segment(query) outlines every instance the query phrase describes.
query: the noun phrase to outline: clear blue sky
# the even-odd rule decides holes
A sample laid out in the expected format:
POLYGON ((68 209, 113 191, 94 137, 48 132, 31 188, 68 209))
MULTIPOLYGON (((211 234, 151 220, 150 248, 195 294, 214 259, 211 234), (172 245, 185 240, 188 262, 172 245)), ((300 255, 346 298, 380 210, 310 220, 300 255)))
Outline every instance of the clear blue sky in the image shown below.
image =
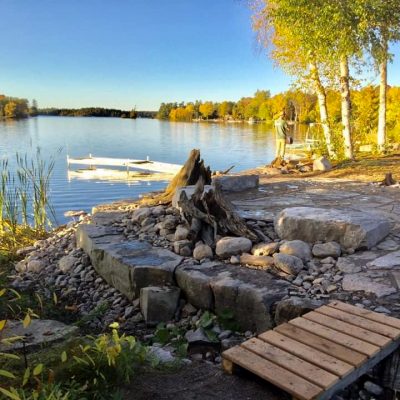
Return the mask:
MULTIPOLYGON (((237 100, 241 97, 251 95, 258 89, 269 89, 273 93, 286 90, 290 83, 290 79, 274 67, 264 54, 257 50, 255 36, 251 29, 250 11, 246 8, 246 0, 19 0, 0 0, 1 25, 0 93, 31 99, 36 98, 40 106, 71 107, 98 106, 129 109, 136 105, 138 109, 156 110, 162 101, 223 100, 237 100)), ((396 59, 389 69, 389 83, 400 85, 400 48, 396 47, 396 59)))

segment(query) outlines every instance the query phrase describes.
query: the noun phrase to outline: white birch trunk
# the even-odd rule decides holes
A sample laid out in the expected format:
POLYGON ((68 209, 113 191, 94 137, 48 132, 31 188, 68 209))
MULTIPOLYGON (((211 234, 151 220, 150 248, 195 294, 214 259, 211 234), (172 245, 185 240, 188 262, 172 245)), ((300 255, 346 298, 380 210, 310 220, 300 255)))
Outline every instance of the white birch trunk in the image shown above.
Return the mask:
POLYGON ((379 111, 378 128, 377 141, 378 149, 381 153, 384 150, 386 142, 386 115, 387 93, 387 60, 382 61, 379 67, 380 73, 380 80, 379 103, 379 111))
POLYGON ((351 103, 350 96, 349 73, 348 58, 345 56, 340 59, 340 81, 341 103, 341 108, 343 131, 343 135, 345 150, 345 157, 348 159, 353 159, 353 151, 351 137, 351 124, 350 120, 351 116, 351 103))
POLYGON ((321 82, 317 66, 315 62, 311 62, 310 65, 311 74, 314 85, 315 90, 317 95, 320 112, 320 118, 326 143, 329 156, 333 156, 334 154, 332 147, 331 140, 331 129, 329 124, 328 115, 327 103, 326 98, 326 92, 324 87, 321 82))

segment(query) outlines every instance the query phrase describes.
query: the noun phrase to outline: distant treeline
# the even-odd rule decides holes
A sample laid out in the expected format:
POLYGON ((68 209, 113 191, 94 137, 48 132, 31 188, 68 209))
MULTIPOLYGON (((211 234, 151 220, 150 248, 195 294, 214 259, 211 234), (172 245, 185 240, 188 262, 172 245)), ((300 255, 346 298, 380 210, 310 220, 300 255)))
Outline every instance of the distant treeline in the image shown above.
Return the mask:
POLYGON ((116 109, 112 109, 96 107, 87 107, 89 108, 71 109, 48 108, 38 109, 38 115, 55 116, 62 116, 95 117, 106 117, 129 118, 133 119, 138 118, 155 118, 157 113, 152 111, 137 111, 133 108, 131 111, 127 111, 116 109))
MULTIPOLYGON (((243 97, 238 102, 227 101, 219 102, 205 101, 171 103, 162 103, 157 114, 157 118, 175 121, 209 120, 242 121, 251 119, 257 121, 273 121, 281 111, 285 109, 287 119, 299 123, 321 123, 317 95, 308 91, 296 90, 291 90, 271 96, 269 90, 259 90, 251 97, 243 97)), ((354 140, 365 142, 373 142, 370 136, 376 132, 378 124, 379 96, 379 87, 371 85, 352 91, 352 119, 354 140)), ((394 86, 387 89, 387 103, 386 112, 388 139, 392 141, 400 141, 400 87, 394 86)), ((341 97, 339 91, 331 89, 326 91, 326 104, 330 112, 329 122, 331 126, 339 125, 341 121, 341 97)))
POLYGON ((30 115, 32 116, 37 115, 37 103, 35 99, 30 106, 27 99, 23 99, 19 98, 2 95, 0 93, 0 120, 5 118, 9 119, 20 118, 25 118, 30 115))

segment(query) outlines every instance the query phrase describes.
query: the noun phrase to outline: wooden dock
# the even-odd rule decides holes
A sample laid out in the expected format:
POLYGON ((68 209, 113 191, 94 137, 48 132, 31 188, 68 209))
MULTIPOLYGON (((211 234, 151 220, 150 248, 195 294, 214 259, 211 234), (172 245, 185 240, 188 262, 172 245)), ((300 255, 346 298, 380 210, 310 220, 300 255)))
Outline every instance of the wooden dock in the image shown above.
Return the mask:
POLYGON ((308 400, 315 399, 329 400, 336 392, 345 388, 398 348, 400 341, 400 320, 398 319, 340 302, 334 301, 302 316, 294 319, 228 350, 223 353, 223 367, 229 374, 240 368, 248 370, 292 395, 294 399, 308 400))
POLYGON ((176 174, 182 167, 182 165, 153 161, 148 158, 146 160, 130 159, 113 158, 103 157, 95 157, 90 154, 89 153, 89 157, 75 158, 67 156, 67 163, 69 167, 71 164, 82 165, 86 165, 92 168, 96 166, 102 166, 125 167, 129 172, 129 169, 143 170, 153 172, 158 172, 172 174, 176 174))

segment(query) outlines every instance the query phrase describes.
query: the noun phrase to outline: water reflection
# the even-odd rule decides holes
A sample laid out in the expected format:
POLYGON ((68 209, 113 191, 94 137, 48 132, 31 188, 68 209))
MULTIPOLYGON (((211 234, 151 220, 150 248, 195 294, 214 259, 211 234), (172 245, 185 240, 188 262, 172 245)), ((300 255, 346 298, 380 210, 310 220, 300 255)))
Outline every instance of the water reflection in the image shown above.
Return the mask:
POLYGON ((45 156, 57 155, 56 163, 51 188, 51 192, 58 219, 64 221, 63 212, 72 209, 90 210, 93 205, 118 199, 136 197, 142 193, 163 188, 166 184, 162 182, 142 182, 137 185, 130 185, 125 182, 113 183, 93 180, 89 181, 76 180, 68 181, 66 155, 83 156, 91 153, 97 156, 127 158, 145 158, 149 155, 152 160, 181 164, 185 161, 191 148, 199 148, 206 163, 216 170, 224 170, 235 164, 234 172, 270 162, 274 156, 275 144, 272 128, 270 124, 225 123, 177 123, 145 119, 134 120, 113 118, 45 117, 38 117, 25 120, 0 122, 0 158, 13 156, 16 152, 33 154, 39 146, 45 156), (58 156, 57 151, 61 146, 63 150, 58 156))

